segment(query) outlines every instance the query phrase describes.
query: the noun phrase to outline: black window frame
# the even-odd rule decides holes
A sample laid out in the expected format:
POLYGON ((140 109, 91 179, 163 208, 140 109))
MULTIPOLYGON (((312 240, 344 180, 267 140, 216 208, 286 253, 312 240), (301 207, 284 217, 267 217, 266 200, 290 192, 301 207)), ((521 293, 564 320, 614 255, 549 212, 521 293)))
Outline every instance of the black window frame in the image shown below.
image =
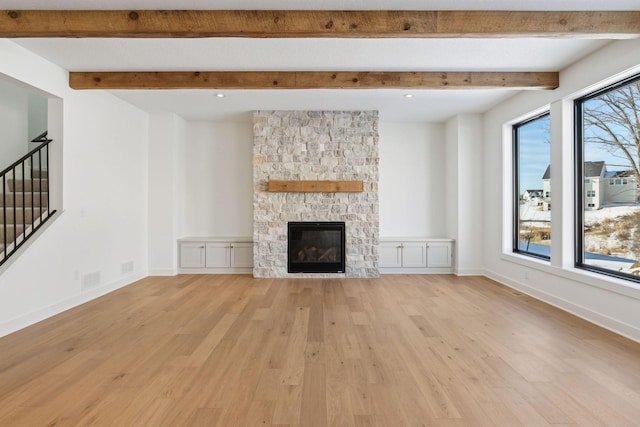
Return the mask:
MULTIPOLYGON (((574 100, 574 172, 575 170, 574 183, 575 192, 574 199, 574 266, 579 269, 640 284, 640 277, 634 275, 587 264, 584 263, 584 214, 586 203, 584 176, 583 171, 584 167, 583 114, 585 102, 604 94, 640 80, 640 73, 606 86, 574 100)), ((610 180, 609 185, 614 185, 610 180)))
POLYGON ((519 165, 519 135, 518 131, 521 127, 544 117, 550 117, 550 110, 546 111, 519 122, 512 125, 512 204, 512 252, 518 254, 536 258, 541 260, 550 261, 550 256, 547 256, 532 252, 519 249, 520 217, 520 193, 519 184, 520 178, 519 174, 520 170, 519 165))

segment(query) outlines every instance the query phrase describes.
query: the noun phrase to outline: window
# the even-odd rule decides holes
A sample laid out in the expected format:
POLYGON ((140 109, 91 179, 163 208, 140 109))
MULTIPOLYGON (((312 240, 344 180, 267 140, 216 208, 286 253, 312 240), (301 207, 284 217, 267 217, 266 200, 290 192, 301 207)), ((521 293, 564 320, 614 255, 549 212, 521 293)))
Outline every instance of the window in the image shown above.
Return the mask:
POLYGON ((546 113, 513 126, 513 163, 514 177, 513 200, 514 204, 513 227, 513 252, 545 259, 550 259, 550 241, 551 235, 550 208, 551 204, 522 197, 526 192, 530 193, 536 191, 548 198, 551 192, 550 173, 550 115, 546 113))
POLYGON ((640 75, 588 95, 576 101, 576 181, 577 186, 576 215, 576 267, 640 282, 640 269, 637 264, 640 257, 640 207, 638 203, 639 159, 640 142, 637 137, 640 133, 640 125, 637 119, 640 115, 640 75), (605 177, 609 184, 601 187, 598 203, 587 202, 586 198, 595 196, 595 191, 585 189, 586 178, 595 176, 605 177))

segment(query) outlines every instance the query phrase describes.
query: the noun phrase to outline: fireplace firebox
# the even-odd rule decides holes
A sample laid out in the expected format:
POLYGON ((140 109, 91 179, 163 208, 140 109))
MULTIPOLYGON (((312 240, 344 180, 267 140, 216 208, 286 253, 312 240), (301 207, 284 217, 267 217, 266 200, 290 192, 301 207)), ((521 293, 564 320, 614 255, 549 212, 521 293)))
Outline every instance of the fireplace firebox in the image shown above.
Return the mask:
POLYGON ((288 258, 287 267, 289 273, 345 273, 345 222, 288 222, 288 258))

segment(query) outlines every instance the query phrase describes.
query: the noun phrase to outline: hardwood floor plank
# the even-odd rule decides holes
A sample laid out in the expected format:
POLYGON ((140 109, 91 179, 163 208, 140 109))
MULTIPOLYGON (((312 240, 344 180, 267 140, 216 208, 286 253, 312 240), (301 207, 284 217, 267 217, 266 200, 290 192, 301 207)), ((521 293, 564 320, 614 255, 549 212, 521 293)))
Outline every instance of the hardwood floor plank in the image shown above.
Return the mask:
POLYGON ((327 426, 327 401, 326 394, 327 390, 326 379, 326 371, 324 363, 309 363, 305 365, 303 382, 301 412, 300 423, 305 426, 314 427, 322 427, 327 426))
POLYGON ((124 425, 187 426, 432 426, 441 427, 523 425, 635 425, 640 417, 640 345, 485 278, 442 275, 400 275, 369 279, 255 279, 246 275, 183 275, 174 277, 150 277, 0 339, 0 426, 14 427, 47 425, 98 426, 124 425))
POLYGON ((353 411, 351 405, 349 393, 349 385, 340 378, 330 377, 327 373, 326 380, 327 425, 339 427, 355 427, 355 422, 353 418, 353 411))
POLYGON ((545 396, 563 410, 577 426, 589 425, 590 426, 609 426, 613 424, 606 416, 606 414, 599 414, 591 412, 590 409, 577 399, 572 396, 561 389, 554 383, 538 383, 534 386, 541 391, 545 396))

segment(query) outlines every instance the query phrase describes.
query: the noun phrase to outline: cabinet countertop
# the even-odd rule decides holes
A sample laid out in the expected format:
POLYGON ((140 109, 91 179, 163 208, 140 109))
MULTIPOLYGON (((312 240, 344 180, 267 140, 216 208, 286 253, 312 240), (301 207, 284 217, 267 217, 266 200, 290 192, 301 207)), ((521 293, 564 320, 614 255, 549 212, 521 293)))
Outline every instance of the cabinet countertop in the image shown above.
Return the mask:
POLYGON ((385 237, 387 236, 379 238, 380 243, 387 242, 435 242, 439 241, 444 242, 452 242, 455 240, 451 238, 441 237, 385 237))
POLYGON ((253 239, 250 237, 240 237, 236 236, 222 237, 205 237, 198 236, 194 237, 184 237, 177 240, 181 243, 192 242, 227 242, 248 243, 252 243, 253 239))

